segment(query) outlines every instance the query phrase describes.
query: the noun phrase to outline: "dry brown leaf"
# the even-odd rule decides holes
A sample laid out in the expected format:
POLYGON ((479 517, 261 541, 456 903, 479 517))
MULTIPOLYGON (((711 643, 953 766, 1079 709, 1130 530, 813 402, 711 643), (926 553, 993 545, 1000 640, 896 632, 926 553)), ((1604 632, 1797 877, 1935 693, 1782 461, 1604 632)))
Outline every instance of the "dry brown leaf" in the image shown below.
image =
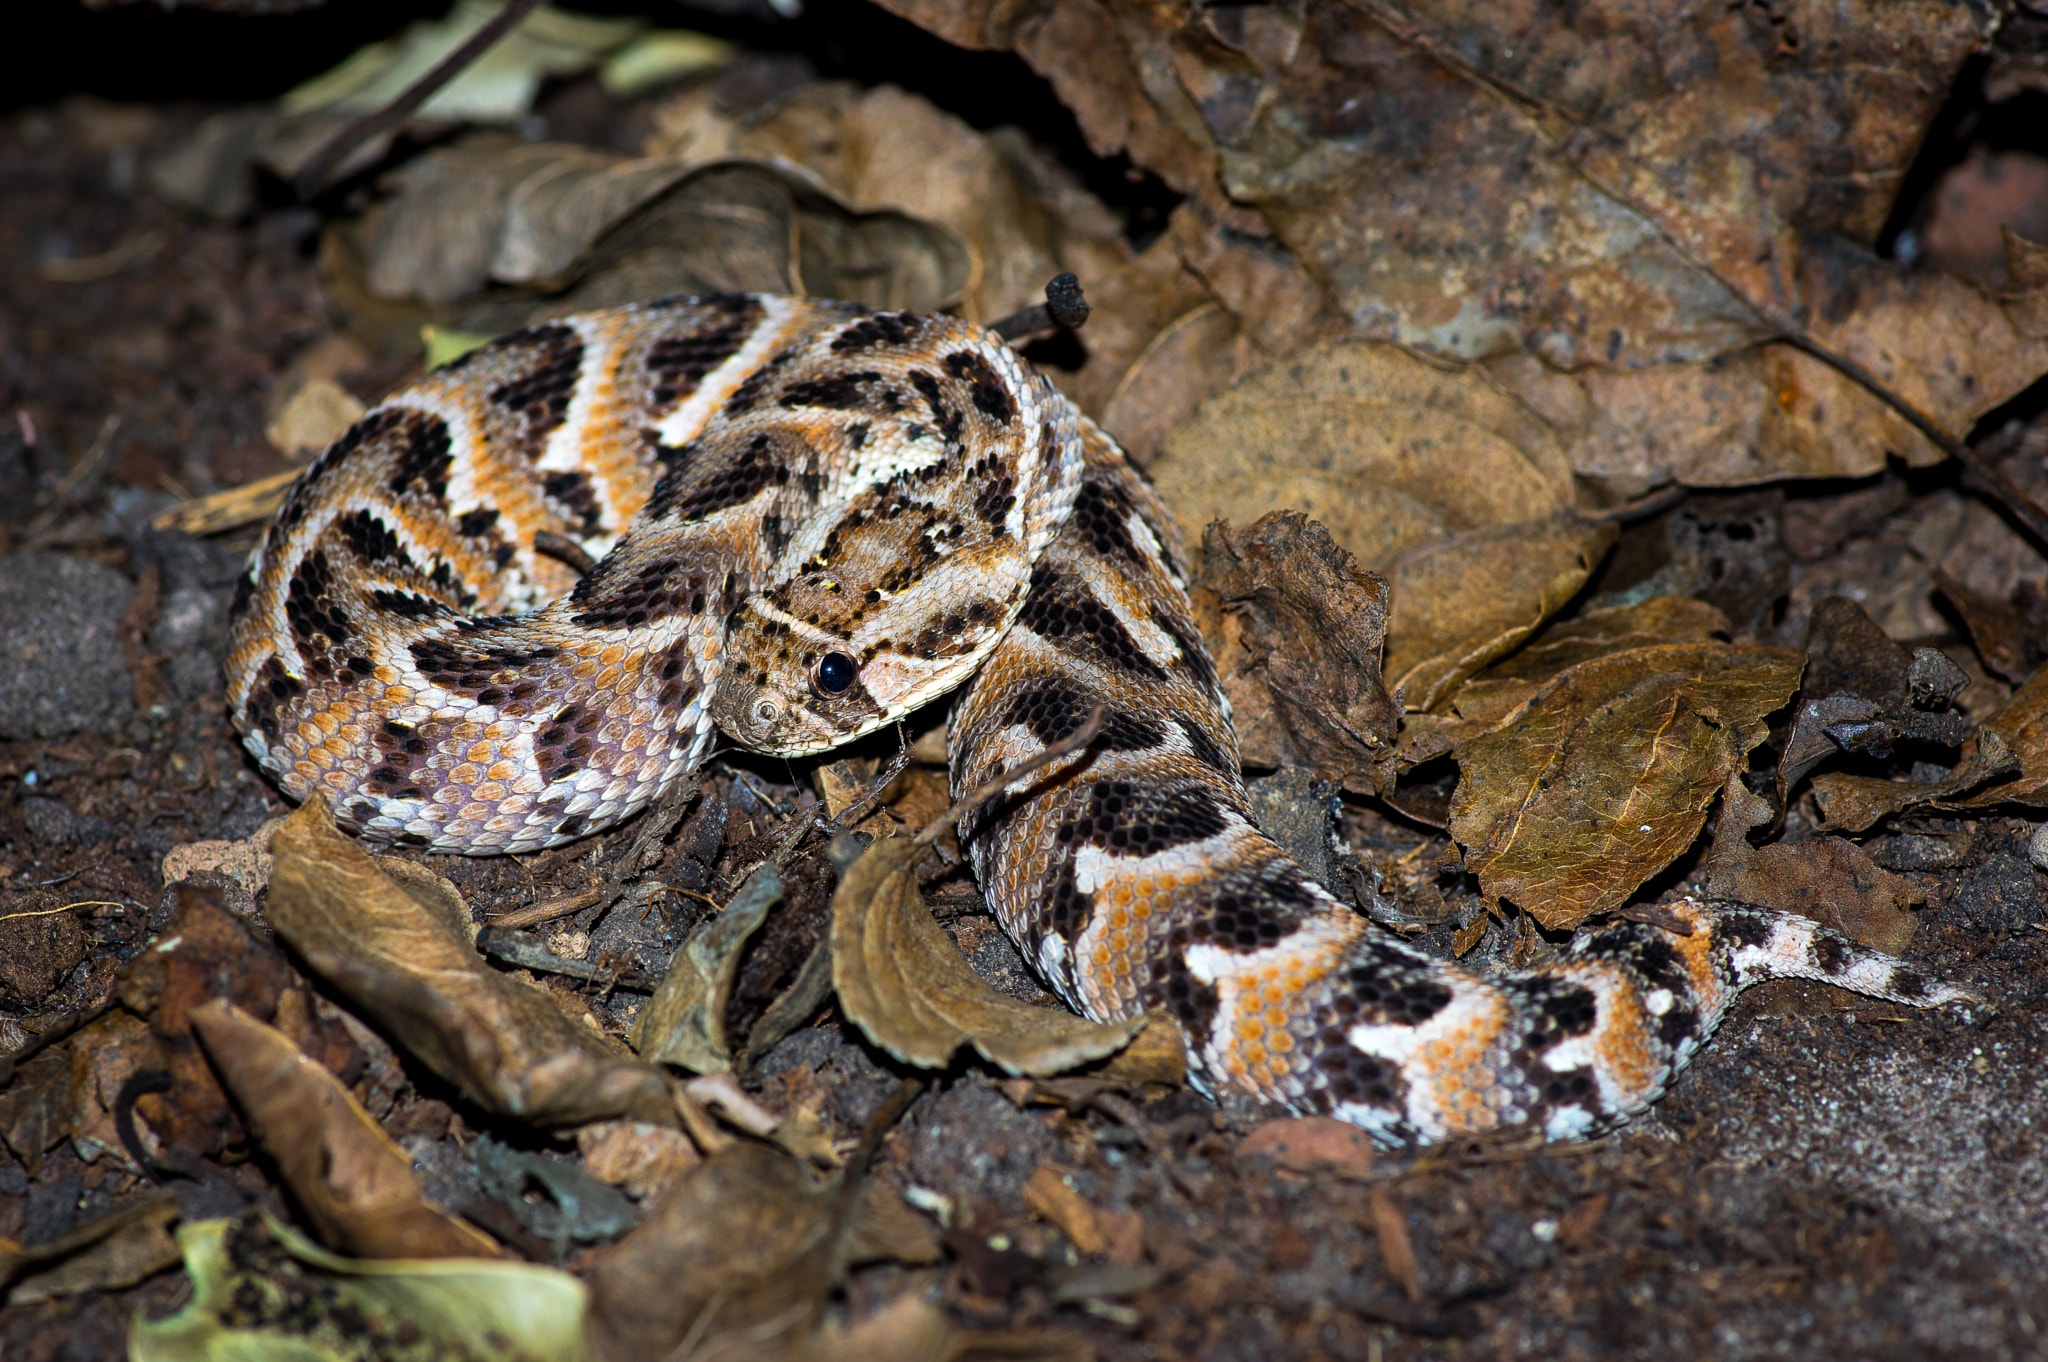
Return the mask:
POLYGON ((1539 690, 1515 719, 1459 747, 1460 782, 1452 803, 1451 828, 1488 901, 1510 899, 1548 929, 1568 929, 1594 913, 1620 906, 1639 885, 1691 846, 1703 824, 1708 805, 1767 732, 1764 717, 1783 706, 1797 689, 1803 658, 1786 650, 1709 645, 1663 645, 1607 655, 1568 669, 1539 690))
POLYGON ((412 1171, 412 1157, 391 1140, 331 1073, 308 1058, 286 1036, 220 999, 194 1009, 190 1020, 220 1074, 276 1164, 283 1181, 323 1242, 340 1252, 359 1258, 500 1257, 494 1241, 426 1200, 412 1171))
POLYGON ((1570 461, 1548 424, 1477 369, 1432 365, 1392 345, 1332 341, 1260 370, 1204 405, 1169 436, 1152 472, 1188 533, 1213 517, 1294 508, 1325 524, 1338 544, 1394 581, 1393 612, 1387 628, 1386 678, 1409 708, 1431 709, 1462 679, 1519 643, 1579 588, 1615 532, 1573 514, 1570 461))
POLYGON ((1208 520, 1225 517, 1242 521, 1272 510, 1297 510, 1317 520, 1368 569, 1383 570, 1403 554, 1476 528, 1542 519, 1572 506, 1569 460, 1550 428, 1521 402, 1500 392, 1482 371, 1432 364, 1391 345, 1369 342, 1329 342, 1259 370, 1209 402, 1169 437, 1152 473, 1192 543, 1208 520))
POLYGON ((845 872, 833 901, 832 952, 833 980, 843 1012, 877 1045, 903 1061, 925 1068, 944 1069, 962 1044, 970 1044, 989 1061, 1014 1074, 1043 1076, 1103 1058, 1127 1045, 1144 1028, 1145 1018, 1100 1025, 1060 1009, 1036 1007, 999 994, 977 975, 924 905, 914 869, 924 851, 912 838, 892 838, 875 843, 845 872))
POLYGON ((622 1188, 641 1201, 657 1201, 683 1172, 701 1162, 701 1155, 693 1141, 679 1131, 641 1121, 604 1121, 581 1127, 575 1134, 586 1168, 593 1176, 622 1188))
POLYGON ((1023 1201, 1028 1211, 1057 1226, 1080 1254, 1096 1257, 1106 1249, 1106 1241, 1094 1208, 1067 1180, 1066 1172, 1050 1164, 1040 1164, 1027 1180, 1023 1189, 1023 1201))
POLYGON ((367 407, 332 379, 315 377, 298 386, 265 428, 265 437, 276 450, 294 460, 306 460, 327 448, 365 413, 367 407))
POLYGON ((1551 624, 1519 648, 1500 659, 1452 693, 1449 708, 1461 719, 1488 729, 1504 719, 1552 677, 1573 666, 1618 651, 1661 644, 1705 643, 1726 635, 1729 623, 1721 611, 1708 603, 1684 596, 1660 596, 1629 605, 1590 611, 1578 617, 1551 624))
POLYGON ((1955 432, 2048 367, 2048 308, 2017 306, 1940 271, 1907 271, 1868 255, 1918 141, 1964 57, 1989 38, 1990 13, 1941 4, 1671 8, 1558 12, 1538 4, 1393 6, 1374 0, 1309 0, 1304 5, 1163 7, 1126 0, 889 0, 891 8, 957 43, 1014 49, 1053 82, 1098 150, 1122 149, 1202 202, 1213 196, 1256 207, 1356 330, 1448 356, 1484 359, 1569 439, 1574 470, 1621 498, 1674 478, 1697 486, 1876 471, 1889 450, 1923 463, 1940 454, 1881 402, 1817 359, 1779 347, 1752 348, 1796 316, 1955 432))
POLYGON ((132 1285, 180 1261, 180 1249, 168 1228, 180 1215, 177 1195, 165 1190, 152 1197, 95 1218, 52 1241, 22 1248, 0 1238, 0 1303, 17 1307, 64 1296, 115 1290, 132 1285))
POLYGON ((1468 677, 1519 646, 1577 593, 1615 540, 1615 528, 1566 511, 1544 519, 1477 529, 1415 550, 1394 561, 1386 571, 1393 584, 1393 612, 1388 627, 1385 677, 1405 709, 1427 711, 1439 708, 1468 677))
POLYGON ((2015 684, 2021 683, 2048 660, 2048 644, 2028 616, 2009 601, 1974 588, 1938 567, 1931 576, 1936 588, 1964 619, 1980 659, 1990 671, 2015 684))
POLYGON ((1371 1171, 1377 1154, 1369 1136, 1359 1127, 1329 1116, 1282 1117, 1264 1122, 1247 1134, 1235 1150, 1239 1162, 1265 1162, 1294 1174, 1329 1173, 1362 1177, 1371 1171))
POLYGON ((1861 848, 1841 838, 1822 837, 1796 845, 1773 843, 1754 848, 1745 834, 1771 821, 1771 805, 1742 785, 1739 773, 1732 775, 1724 791, 1722 811, 1707 862, 1709 888, 1713 896, 1801 914, 1842 932, 1863 945, 1892 954, 1901 954, 1917 931, 1918 921, 1908 906, 1918 898, 1910 882, 1877 866, 1861 848))
POLYGON ((831 1328, 817 1335, 803 1355, 806 1362, 1087 1362, 1095 1356, 1092 1346, 1077 1336, 1055 1332, 965 1331, 955 1326, 939 1306, 917 1292, 905 1292, 869 1316, 844 1328, 831 1328))
POLYGON ((600 1258, 591 1276, 590 1338, 599 1359, 666 1357, 687 1337, 700 1341, 694 1356, 720 1355, 745 1343, 747 1357, 770 1359, 805 1356, 828 1292, 850 1264, 880 1254, 930 1262, 938 1252, 927 1228, 888 1190, 865 1183, 849 1198, 845 1182, 819 1182, 792 1156, 768 1146, 736 1142, 685 1173, 639 1227, 600 1258))
POLYGON ((537 312, 526 295, 482 298, 456 313, 466 329, 489 332, 530 316, 549 317, 679 292, 751 289, 818 294, 885 306, 934 310, 955 301, 970 281, 972 262, 967 246, 946 227, 896 211, 855 212, 799 167, 755 161, 698 162, 674 157, 623 158, 576 146, 507 144, 492 134, 482 134, 417 159, 394 177, 397 192, 358 228, 362 283, 375 298, 445 305, 476 297, 492 282, 567 291, 537 312))
POLYGON ((1946 777, 1930 782, 1896 781, 1831 772, 1814 777, 1813 788, 1828 829, 1856 833, 1897 812, 1922 809, 1948 811, 1988 808, 2007 803, 2036 807, 2048 805, 2048 668, 2044 668, 2012 695, 1998 711, 1984 720, 1963 746, 1957 764, 1946 777))
POLYGON ((696 928, 675 955, 654 996, 635 1018, 631 1039, 635 1049, 648 1060, 676 1064, 700 1073, 721 1072, 732 1068, 733 1051, 725 1030, 725 1017, 744 946, 782 896, 783 884, 773 865, 765 865, 755 872, 719 915, 696 928))
POLYGON ((1176 319, 1155 335, 1124 373, 1100 411, 1101 424, 1142 468, 1150 465, 1169 433, 1192 416, 1202 401, 1226 389, 1264 360, 1231 312, 1217 303, 1207 302, 1176 319))
POLYGON ((575 1023, 543 992, 489 968, 469 943, 467 912, 414 886, 400 887, 355 841, 337 832, 323 800, 316 795, 289 818, 273 838, 274 871, 269 913, 272 925, 313 971, 331 983, 417 1058, 487 1109, 543 1126, 571 1126, 611 1117, 629 1117, 671 1126, 678 1121, 665 1077, 657 1067, 618 1053, 599 1034, 575 1023))
POLYGON ((1244 763, 1260 767, 1307 767, 1356 791, 1374 788, 1374 769, 1395 733, 1397 712, 1381 681, 1380 664, 1388 595, 1386 580, 1362 569, 1322 526, 1298 513, 1274 513, 1239 532, 1220 520, 1203 530, 1203 568, 1191 594, 1198 624, 1212 643, 1220 684, 1231 705, 1244 763))

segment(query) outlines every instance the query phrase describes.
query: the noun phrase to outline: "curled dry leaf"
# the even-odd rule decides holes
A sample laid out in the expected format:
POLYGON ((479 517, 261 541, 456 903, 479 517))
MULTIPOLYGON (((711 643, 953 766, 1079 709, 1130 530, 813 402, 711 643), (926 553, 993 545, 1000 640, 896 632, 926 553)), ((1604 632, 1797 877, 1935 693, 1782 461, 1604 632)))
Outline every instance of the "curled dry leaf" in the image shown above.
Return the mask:
POLYGON ((718 916, 698 926, 675 954, 657 992, 635 1020, 631 1038, 635 1049, 648 1060, 675 1064, 700 1073, 721 1072, 732 1068, 732 1048, 725 1033, 725 1016, 744 946, 783 895, 783 884, 773 864, 758 868, 718 916))
POLYGON ((1374 787, 1374 768, 1397 729, 1397 712, 1381 681, 1380 666, 1388 598, 1386 580, 1363 570, 1321 525, 1298 513, 1273 513, 1240 532, 1220 520, 1205 527, 1202 569, 1191 593, 1198 623, 1212 643, 1220 684, 1230 702, 1244 762, 1259 767, 1304 767, 1358 791, 1374 787))
POLYGON ((1803 658, 1786 650, 1693 644, 1632 649, 1579 664, 1553 678, 1507 723, 1459 747, 1460 782, 1452 803, 1450 827, 1488 901, 1510 899, 1548 929, 1568 929, 1592 914, 1620 906, 1636 887, 1692 845, 1704 822, 1707 807, 1767 732, 1765 717, 1789 701, 1798 684, 1803 658))
POLYGON ((1728 623, 1722 612, 1708 603, 1684 596, 1657 596, 1629 605, 1589 611, 1579 617, 1553 623, 1513 652, 1495 662, 1452 693, 1449 707, 1461 720, 1489 727, 1509 716, 1548 680, 1573 666, 1620 651, 1663 644, 1704 644, 1726 635, 1728 623))
POLYGON ((843 1012, 877 1045, 903 1061, 928 1069, 947 1068, 960 1045, 969 1043, 986 1059, 1013 1074, 1043 1076, 1102 1058, 1126 1046, 1145 1027, 1144 1017, 1111 1024, 1094 1023, 1066 1011, 1032 1006, 998 993, 977 975, 924 905, 914 869, 923 849, 913 838, 893 838, 874 843, 845 873, 833 901, 832 950, 833 979, 843 1012))
POLYGON ((357 1258, 499 1257, 497 1246, 487 1237, 428 1202, 412 1172, 412 1157, 393 1142, 332 1074, 308 1058, 288 1037, 220 999, 193 1010, 191 1022, 225 1083, 270 1154, 292 1196, 328 1247, 357 1258))
POLYGON ((758 289, 846 298, 872 305, 933 310, 950 304, 968 283, 972 264, 966 246, 946 227, 893 210, 857 213, 797 166, 750 161, 697 162, 669 157, 622 158, 577 146, 509 143, 494 134, 482 134, 423 156, 393 176, 397 193, 358 227, 364 285, 375 298, 447 305, 479 295, 492 283, 567 291, 536 312, 530 296, 483 298, 456 313, 463 328, 488 332, 533 317, 557 316, 679 292, 758 289))
POLYGON ((1514 650, 1578 592, 1617 537, 1614 528, 1565 511, 1545 519, 1481 528, 1409 552, 1388 566, 1396 603, 1388 634, 1385 674, 1406 709, 1428 712, 1438 708, 1467 677, 1514 650))
POLYGON ((2043 669, 2012 695, 1998 711, 1986 718, 1964 743, 1957 764, 1946 777, 1930 782, 1895 781, 1831 772, 1814 777, 1813 788, 1829 829, 1852 833, 1867 829, 1887 816, 1910 810, 1957 811, 1989 808, 2005 803, 2036 807, 2048 805, 2048 669, 2043 669))
POLYGON ((864 1182, 820 1182, 792 1156, 766 1145, 735 1143, 683 1174, 643 1223, 599 1260, 592 1274, 591 1338, 597 1358, 618 1360, 668 1356, 687 1338, 699 1340, 700 1356, 746 1344, 744 1356, 763 1359, 805 1357, 828 1293, 852 1263, 880 1257, 923 1263, 937 1258, 937 1246, 920 1220, 889 1191, 864 1182))
POLYGON ((581 1362, 590 1355, 584 1337, 588 1292, 570 1273, 524 1263, 474 1258, 359 1262, 324 1251, 263 1212, 261 1219, 206 1221, 182 1227, 177 1234, 193 1289, 191 1301, 178 1314, 159 1321, 136 1320, 129 1333, 130 1362, 219 1362, 223 1359, 288 1359, 292 1362, 351 1362, 366 1356, 366 1341, 381 1355, 512 1362, 581 1362))
POLYGON ((485 1108, 543 1126, 568 1126, 620 1116, 674 1126, 677 1121, 666 1078, 657 1067, 617 1052, 601 1036, 575 1023, 541 991, 490 969, 471 945, 462 905, 393 881, 357 842, 337 832, 323 800, 315 796, 290 817, 274 837, 270 922, 313 971, 329 981, 406 1049, 485 1108))
POLYGON ((166 1191, 95 1218, 52 1241, 24 1248, 0 1238, 0 1305, 21 1306, 57 1297, 120 1289, 134 1284, 179 1261, 179 1249, 168 1228, 180 1216, 177 1194, 166 1191))

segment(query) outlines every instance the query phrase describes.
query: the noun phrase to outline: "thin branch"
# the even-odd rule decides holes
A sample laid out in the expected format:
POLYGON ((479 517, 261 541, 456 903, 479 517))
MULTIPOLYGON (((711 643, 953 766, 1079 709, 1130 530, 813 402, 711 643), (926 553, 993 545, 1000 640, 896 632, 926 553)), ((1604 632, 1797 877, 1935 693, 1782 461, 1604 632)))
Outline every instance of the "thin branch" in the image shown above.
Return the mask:
POLYGON ((540 5, 543 0, 507 0, 502 9, 452 52, 381 108, 353 122, 334 137, 293 178, 294 188, 302 200, 310 200, 323 189, 329 176, 358 147, 402 123, 438 91, 540 5))
POLYGON ((937 839, 947 828, 1021 779, 1033 774, 1065 756, 1086 747, 1100 731, 1105 717, 1105 707, 1098 703, 1088 717, 1073 733, 1011 769, 993 776, 924 827, 915 838, 919 844, 928 844, 937 839))

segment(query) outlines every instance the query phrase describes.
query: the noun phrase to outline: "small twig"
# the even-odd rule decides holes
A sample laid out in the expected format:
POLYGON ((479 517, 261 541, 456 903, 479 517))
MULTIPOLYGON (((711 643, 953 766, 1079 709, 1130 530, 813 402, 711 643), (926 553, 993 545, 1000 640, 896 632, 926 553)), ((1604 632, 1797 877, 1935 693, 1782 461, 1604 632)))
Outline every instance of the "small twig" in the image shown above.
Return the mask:
POLYGON ((327 143, 295 176, 292 183, 301 200, 310 200, 323 189, 330 174, 361 145, 402 123, 447 83, 539 6, 543 0, 507 0, 500 12, 383 107, 351 123, 327 143))
POLYGON ((1069 271, 1057 276, 1046 285, 1046 302, 1028 307, 991 323, 989 329, 1005 341, 1014 341, 1052 330, 1077 330, 1085 323, 1092 310, 1085 300, 1077 276, 1069 271))
POLYGON ((1099 704, 1094 707, 1089 716, 1073 733, 1011 769, 993 776, 930 822, 916 835, 918 845, 928 845, 942 835, 944 830, 1018 781, 1087 746, 1101 730, 1105 716, 1105 707, 1099 704))
POLYGON ((602 888, 593 888, 554 898, 508 911, 488 921, 488 927, 514 930, 529 928, 574 913, 597 903, 608 890, 602 888))

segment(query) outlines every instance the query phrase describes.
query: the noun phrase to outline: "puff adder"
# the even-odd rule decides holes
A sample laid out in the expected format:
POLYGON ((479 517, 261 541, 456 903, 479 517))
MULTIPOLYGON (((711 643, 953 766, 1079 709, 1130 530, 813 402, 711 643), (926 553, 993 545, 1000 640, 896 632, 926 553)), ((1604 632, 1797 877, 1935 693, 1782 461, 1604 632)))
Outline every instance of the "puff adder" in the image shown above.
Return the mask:
POLYGON ((319 790, 363 839, 475 855, 530 851, 589 834, 629 816, 702 761, 717 731, 753 750, 791 755, 828 749, 959 687, 949 723, 953 788, 972 789, 1072 733, 1099 701, 1108 720, 1088 749, 1020 782, 961 829, 988 900, 1021 948, 1068 1003, 1101 1020, 1162 1008, 1184 1029, 1199 1086, 1341 1117, 1394 1144, 1524 1127, 1561 1140, 1606 1130, 1652 1102, 1750 982, 1797 975, 1924 1007, 1968 995, 1794 915, 1686 900, 1667 908, 1689 935, 1631 921, 1585 932, 1562 962, 1517 974, 1482 975, 1420 953, 1337 902, 1256 828, 1248 813, 1229 716, 1189 609, 1175 524, 1110 439, 991 334, 957 320, 770 295, 680 298, 569 318, 508 336, 424 377, 373 410, 309 468, 287 498, 239 585, 227 671, 234 717, 256 759, 294 799, 319 790), (578 543, 596 566, 581 574, 535 547, 559 535, 578 543))

